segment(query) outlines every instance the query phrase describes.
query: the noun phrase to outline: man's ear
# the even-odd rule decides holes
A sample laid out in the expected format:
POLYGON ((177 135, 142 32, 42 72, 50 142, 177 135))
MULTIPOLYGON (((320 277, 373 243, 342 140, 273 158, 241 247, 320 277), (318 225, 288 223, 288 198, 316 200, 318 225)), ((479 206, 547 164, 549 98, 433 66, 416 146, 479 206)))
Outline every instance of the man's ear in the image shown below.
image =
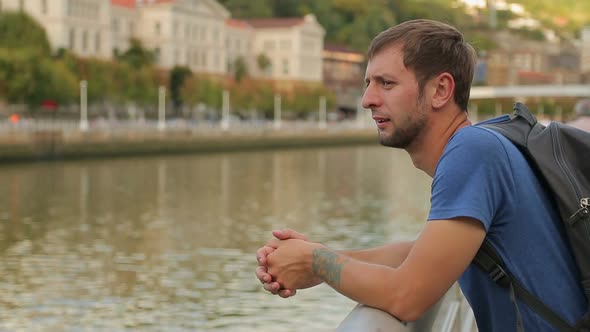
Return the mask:
POLYGON ((453 76, 449 72, 444 72, 439 75, 435 78, 432 81, 434 92, 432 96, 432 107, 436 110, 443 108, 444 106, 453 101, 455 88, 455 84, 453 76))

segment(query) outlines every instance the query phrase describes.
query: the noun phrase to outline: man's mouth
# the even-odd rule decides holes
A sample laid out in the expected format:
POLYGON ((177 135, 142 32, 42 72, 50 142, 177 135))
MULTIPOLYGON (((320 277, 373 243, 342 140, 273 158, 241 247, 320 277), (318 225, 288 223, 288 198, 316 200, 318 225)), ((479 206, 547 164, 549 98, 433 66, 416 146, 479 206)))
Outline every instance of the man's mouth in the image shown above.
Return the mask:
POLYGON ((373 117, 374 121, 375 121, 379 124, 386 123, 384 122, 389 122, 390 120, 386 118, 377 117, 373 117))

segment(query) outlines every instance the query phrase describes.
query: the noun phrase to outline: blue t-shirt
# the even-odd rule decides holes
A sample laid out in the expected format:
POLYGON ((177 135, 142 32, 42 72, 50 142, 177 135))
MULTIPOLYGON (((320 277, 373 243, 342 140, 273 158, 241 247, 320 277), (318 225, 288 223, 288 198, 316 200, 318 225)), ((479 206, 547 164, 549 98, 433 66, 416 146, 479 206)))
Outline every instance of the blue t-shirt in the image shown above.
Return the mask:
MULTIPOLYGON (((441 220, 459 217, 471 217, 481 222, 487 232, 486 237, 497 251, 509 269, 525 288, 537 296, 570 323, 578 321, 584 314, 586 307, 586 300, 577 276, 578 271, 555 207, 523 156, 513 144, 500 134, 481 127, 469 126, 461 129, 450 139, 436 168, 432 185, 431 208, 428 220, 441 220)), ((490 277, 472 263, 459 279, 460 286, 473 310, 480 332, 492 331, 497 332, 516 331, 516 311, 507 291, 494 283, 490 277)), ((525 330, 539 332, 556 330, 519 299, 518 307, 522 315, 525 330)))

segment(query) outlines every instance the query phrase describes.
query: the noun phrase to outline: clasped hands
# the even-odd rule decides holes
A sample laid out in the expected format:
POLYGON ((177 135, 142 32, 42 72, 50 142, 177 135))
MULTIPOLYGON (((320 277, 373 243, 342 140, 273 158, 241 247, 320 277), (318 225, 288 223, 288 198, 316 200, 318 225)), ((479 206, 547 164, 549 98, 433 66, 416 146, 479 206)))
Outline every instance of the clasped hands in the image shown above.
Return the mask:
POLYGON ((314 275, 312 268, 312 262, 313 250, 325 247, 318 243, 310 242, 305 235, 289 229, 272 231, 272 233, 275 238, 270 240, 262 247, 257 250, 256 255, 258 266, 256 269, 256 275, 262 284, 265 290, 273 294, 286 298, 296 295, 296 289, 302 289, 312 287, 321 283, 321 279, 314 275))

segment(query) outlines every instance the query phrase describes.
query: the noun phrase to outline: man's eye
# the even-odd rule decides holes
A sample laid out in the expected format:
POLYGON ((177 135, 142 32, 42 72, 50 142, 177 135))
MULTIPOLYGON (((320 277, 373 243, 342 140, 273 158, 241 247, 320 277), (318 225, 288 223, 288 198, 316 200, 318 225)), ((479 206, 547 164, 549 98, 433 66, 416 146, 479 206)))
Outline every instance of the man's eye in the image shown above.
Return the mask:
POLYGON ((383 81, 383 86, 386 87, 392 87, 394 84, 394 82, 390 81, 383 81))

